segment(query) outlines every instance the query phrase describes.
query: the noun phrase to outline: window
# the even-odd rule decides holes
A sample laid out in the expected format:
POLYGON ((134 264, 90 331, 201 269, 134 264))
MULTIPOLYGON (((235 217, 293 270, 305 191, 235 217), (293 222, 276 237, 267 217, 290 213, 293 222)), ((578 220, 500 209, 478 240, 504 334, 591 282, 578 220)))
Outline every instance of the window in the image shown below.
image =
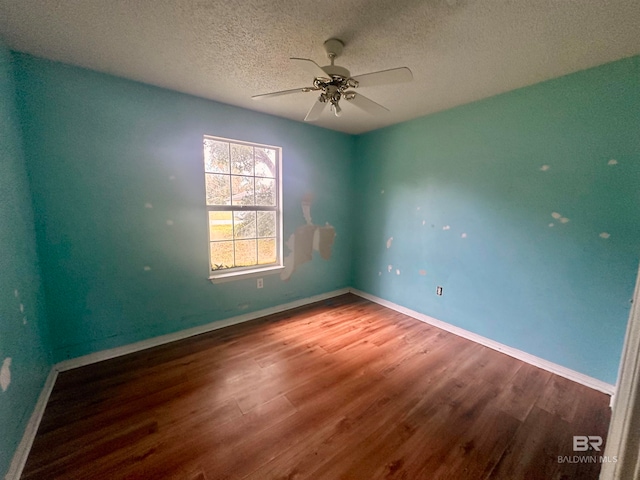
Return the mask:
POLYGON ((254 273, 263 274, 270 270, 282 269, 281 187, 280 179, 281 159, 281 149, 276 147, 220 138, 204 136, 204 162, 209 239, 210 279, 223 281, 254 273))

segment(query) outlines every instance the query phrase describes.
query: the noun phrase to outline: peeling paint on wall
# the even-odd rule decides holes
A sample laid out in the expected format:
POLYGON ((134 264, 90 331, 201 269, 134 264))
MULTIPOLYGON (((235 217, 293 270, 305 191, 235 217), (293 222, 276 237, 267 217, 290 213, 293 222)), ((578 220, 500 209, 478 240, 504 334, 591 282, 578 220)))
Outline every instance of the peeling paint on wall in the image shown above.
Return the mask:
POLYGON ((318 251, 321 257, 326 260, 330 259, 332 251, 331 249, 335 239, 336 235, 334 227, 327 223, 323 226, 319 226, 312 223, 311 210, 310 210, 313 199, 312 195, 306 195, 302 201, 302 207, 303 215, 307 223, 297 228, 285 243, 290 252, 284 259, 284 264, 285 268, 280 275, 282 280, 287 281, 299 266, 312 260, 314 251, 318 251))
POLYGON ((8 357, 4 359, 1 369, 0 367, 0 387, 4 393, 7 389, 11 382, 11 374, 10 370, 12 359, 8 357))

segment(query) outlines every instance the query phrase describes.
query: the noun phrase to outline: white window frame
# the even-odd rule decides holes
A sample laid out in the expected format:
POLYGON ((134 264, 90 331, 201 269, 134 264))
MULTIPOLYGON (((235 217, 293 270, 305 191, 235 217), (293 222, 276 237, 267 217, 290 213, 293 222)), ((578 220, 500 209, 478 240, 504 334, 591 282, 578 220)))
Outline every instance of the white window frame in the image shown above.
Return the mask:
POLYGON ((204 147, 203 151, 203 166, 205 189, 205 209, 207 232, 207 260, 209 279, 212 283, 221 283, 230 281, 262 276, 277 273, 284 269, 283 258, 283 229, 282 206, 282 147, 208 135, 203 135, 203 141, 205 139, 260 148, 268 148, 276 151, 276 173, 275 177, 276 183, 276 204, 275 208, 276 218, 276 263, 264 265, 255 265, 243 267, 234 267, 222 270, 211 270, 211 235, 209 223, 209 211, 230 211, 230 212, 247 210, 264 211, 275 211, 270 207, 263 207, 254 205, 248 206, 231 205, 227 206, 214 206, 206 204, 206 177, 207 173, 204 169, 204 147))

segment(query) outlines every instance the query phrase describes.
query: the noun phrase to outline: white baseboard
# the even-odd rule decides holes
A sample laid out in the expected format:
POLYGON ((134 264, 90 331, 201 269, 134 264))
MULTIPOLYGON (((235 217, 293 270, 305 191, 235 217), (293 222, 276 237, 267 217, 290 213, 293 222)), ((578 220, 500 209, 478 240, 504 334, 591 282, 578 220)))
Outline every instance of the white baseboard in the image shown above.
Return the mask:
POLYGON ((49 398, 52 391, 59 371, 53 365, 46 379, 37 401, 36 405, 26 426, 22 439, 15 452, 9 470, 5 476, 5 480, 19 480, 25 465, 43 415, 49 398))
POLYGON ((57 370, 61 372, 136 352, 190 337, 263 317, 349 293, 349 288, 341 289, 321 294, 249 313, 191 328, 111 349, 105 350, 59 362, 56 366, 57 370))
POLYGON ((612 396, 615 392, 615 386, 546 360, 471 332, 434 318, 362 291, 351 288, 350 292, 361 297, 421 321, 432 325, 454 334, 475 342, 520 360, 591 388, 612 396))

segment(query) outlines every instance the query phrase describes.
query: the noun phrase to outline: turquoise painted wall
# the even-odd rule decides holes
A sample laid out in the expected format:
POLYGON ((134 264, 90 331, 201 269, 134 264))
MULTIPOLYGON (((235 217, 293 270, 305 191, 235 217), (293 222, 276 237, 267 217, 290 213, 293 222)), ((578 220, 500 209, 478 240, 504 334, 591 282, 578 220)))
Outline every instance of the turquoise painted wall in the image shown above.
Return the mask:
POLYGON ((349 286, 351 269, 349 212, 345 202, 350 190, 354 137, 307 125, 16 53, 18 93, 34 204, 36 229, 56 361, 115 347, 349 286), (256 289, 256 278, 214 285, 209 282, 202 143, 203 134, 281 146, 283 150, 284 239, 304 222, 300 202, 307 192, 316 196, 311 211, 314 223, 333 225, 337 234, 331 259, 325 262, 316 252, 313 261, 300 267, 288 282, 281 281, 278 275, 264 276, 264 289, 256 289))
POLYGON ((51 366, 47 326, 37 257, 32 208, 24 156, 20 134, 18 116, 14 100, 14 85, 10 52, 0 40, 0 433, 0 479, 7 472, 14 452, 19 443, 51 366))
POLYGON ((615 382, 640 253, 640 57, 633 57, 357 137, 356 150, 357 201, 355 206, 354 287, 612 384, 615 382), (444 296, 435 296, 436 285, 444 286, 444 296))

